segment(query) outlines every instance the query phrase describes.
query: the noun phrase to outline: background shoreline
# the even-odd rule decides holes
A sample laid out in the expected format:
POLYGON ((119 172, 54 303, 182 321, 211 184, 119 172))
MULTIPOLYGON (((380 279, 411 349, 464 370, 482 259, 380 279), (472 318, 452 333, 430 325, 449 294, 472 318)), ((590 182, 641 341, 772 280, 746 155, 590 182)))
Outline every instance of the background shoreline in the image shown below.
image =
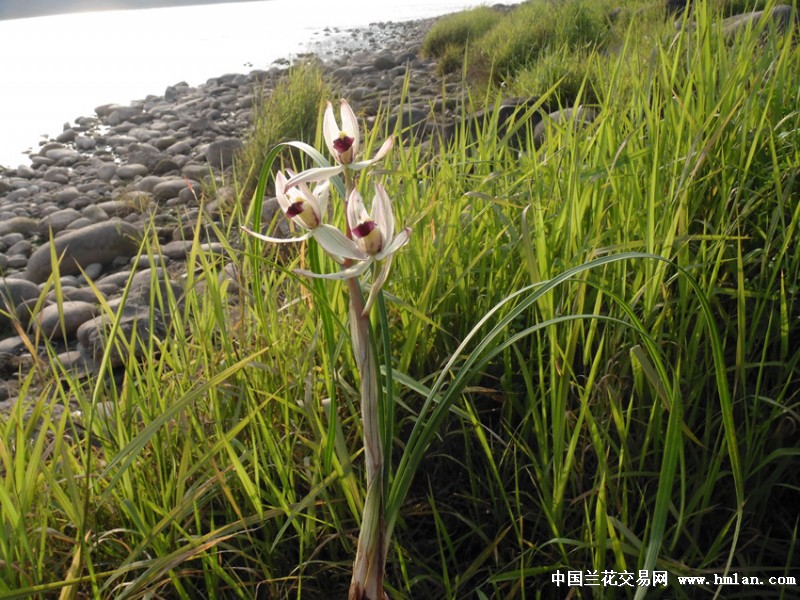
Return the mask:
POLYGON ((394 23, 441 16, 477 2, 466 0, 411 1, 398 8, 382 6, 370 7, 366 0, 352 2, 353 13, 341 14, 331 10, 308 15, 288 28, 264 28, 261 24, 292 19, 298 9, 290 0, 264 1, 136 11, 76 14, 57 17, 0 22, 0 54, 9 57, 4 75, 8 85, 0 100, 1 164, 12 166, 25 161, 24 149, 36 151, 40 142, 59 132, 67 121, 90 114, 98 103, 127 103, 150 94, 161 94, 166 87, 182 81, 194 86, 225 73, 246 73, 255 69, 268 69, 311 50, 327 61, 330 47, 342 52, 339 42, 345 35, 352 50, 371 46, 370 31, 356 32, 353 28, 368 28, 371 23, 394 23), (64 53, 77 44, 86 46, 79 56, 64 53))
POLYGON ((198 5, 242 3, 260 1, 258 0, 15 0, 10 0, 0 5, 0 21, 33 18, 71 14, 104 11, 136 10, 145 9, 184 7, 198 5))

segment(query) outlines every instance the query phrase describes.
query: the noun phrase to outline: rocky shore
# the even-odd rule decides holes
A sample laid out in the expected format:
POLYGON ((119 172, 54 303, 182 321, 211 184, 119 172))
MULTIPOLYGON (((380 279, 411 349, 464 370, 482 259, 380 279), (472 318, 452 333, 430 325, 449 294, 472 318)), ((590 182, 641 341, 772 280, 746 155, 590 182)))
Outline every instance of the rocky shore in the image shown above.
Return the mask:
MULTIPOLYGON (((126 105, 106 104, 97 107, 94 115, 77 118, 30 156, 30 163, 0 170, 0 414, 8 412, 17 400, 18 381, 36 362, 57 360, 61 368, 80 374, 92 374, 105 350, 106 333, 113 319, 108 309, 121 313, 120 329, 147 337, 163 332, 167 314, 149 319, 152 285, 179 298, 183 293, 185 263, 198 223, 211 223, 219 218, 219 207, 234 196, 223 175, 250 129, 255 90, 269 92, 286 71, 288 60, 268 70, 217 76, 194 88, 183 82, 168 87, 162 95, 151 95, 126 105), (145 229, 154 225, 160 245, 136 258, 145 229), (215 196, 200 198, 205 183, 216 179, 215 196), (52 256, 61 258, 57 266, 58 286, 54 285, 52 256), (48 359, 44 338, 60 353, 48 359), (123 303, 122 293, 131 278, 128 294, 123 303)), ((420 43, 434 19, 401 23, 378 23, 357 31, 329 31, 302 60, 321 60, 339 92, 364 114, 373 116, 382 102, 398 98, 408 76, 410 101, 394 121, 425 122, 433 105, 443 116, 462 94, 460 82, 442 82, 432 62, 419 57, 420 43), (445 89, 447 101, 440 100, 445 89)), ((208 227, 200 229, 204 250, 221 253, 222 246, 208 227)), ((120 365, 125 357, 114 350, 111 364, 120 365)))

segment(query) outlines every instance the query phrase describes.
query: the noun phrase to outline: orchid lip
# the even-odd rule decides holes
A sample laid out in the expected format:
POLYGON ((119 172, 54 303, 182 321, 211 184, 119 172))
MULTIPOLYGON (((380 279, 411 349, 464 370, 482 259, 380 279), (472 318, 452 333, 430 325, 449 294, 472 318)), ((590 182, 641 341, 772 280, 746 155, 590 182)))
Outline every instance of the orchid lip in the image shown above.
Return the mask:
POLYGON ((354 142, 354 138, 347 136, 343 131, 339 137, 332 142, 334 149, 338 152, 343 153, 348 151, 352 147, 354 142))
POLYGON ((359 238, 364 238, 368 236, 377 226, 376 221, 368 220, 358 225, 351 230, 354 237, 359 238))
POLYGON ((303 213, 305 207, 303 201, 297 201, 290 205, 286 212, 287 217, 292 218, 297 216, 303 213))

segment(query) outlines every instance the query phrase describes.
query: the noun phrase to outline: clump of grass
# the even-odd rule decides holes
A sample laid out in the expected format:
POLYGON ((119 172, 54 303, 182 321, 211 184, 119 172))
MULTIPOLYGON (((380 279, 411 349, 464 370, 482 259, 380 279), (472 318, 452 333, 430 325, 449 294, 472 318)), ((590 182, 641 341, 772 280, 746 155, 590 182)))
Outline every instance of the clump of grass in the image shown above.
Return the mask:
POLYGON ((464 49, 470 42, 476 40, 493 27, 502 18, 502 14, 498 11, 489 7, 482 6, 474 9, 446 16, 439 20, 430 30, 423 41, 421 51, 423 55, 436 58, 441 58, 447 53, 449 47, 464 49))
POLYGON ((466 48, 458 44, 448 44, 444 49, 438 60, 437 67, 437 72, 441 75, 445 75, 458 72, 463 69, 464 59, 466 48))
POLYGON ((561 48, 543 55, 535 64, 527 66, 516 73, 509 87, 510 95, 538 97, 550 91, 548 106, 556 107, 560 106, 565 107, 572 106, 577 98, 581 97, 581 102, 594 104, 599 101, 595 90, 601 85, 602 74, 599 67, 604 62, 598 54, 590 51, 561 48))
POLYGON ((313 142, 316 131, 319 109, 322 99, 328 96, 329 85, 324 78, 324 73, 320 64, 313 61, 299 63, 289 68, 285 75, 278 80, 273 89, 266 93, 263 89, 255 90, 255 98, 251 134, 245 141, 245 145, 240 154, 238 166, 236 170, 236 185, 242 196, 249 196, 255 188, 259 173, 269 150, 279 143, 291 140, 313 142))
POLYGON ((501 20, 477 42, 472 45, 468 63, 469 72, 473 80, 486 83, 500 83, 511 77, 516 71, 534 63, 546 52, 558 48, 567 48, 575 50, 600 50, 608 45, 612 30, 607 16, 608 12, 602 3, 591 3, 584 0, 567 0, 556 5, 548 2, 531 2, 520 5, 501 20))

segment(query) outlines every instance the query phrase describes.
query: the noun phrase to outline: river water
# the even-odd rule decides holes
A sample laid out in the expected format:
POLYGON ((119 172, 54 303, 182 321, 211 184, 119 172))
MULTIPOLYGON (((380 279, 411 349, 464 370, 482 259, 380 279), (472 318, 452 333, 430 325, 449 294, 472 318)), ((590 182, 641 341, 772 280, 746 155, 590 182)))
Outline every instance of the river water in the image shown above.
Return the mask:
MULTIPOLYGON (((166 86, 183 81, 195 86, 219 74, 269 68, 275 60, 300 53, 327 36, 376 22, 409 20, 432 17, 485 4, 479 0, 349 0, 320 2, 316 0, 268 0, 167 8, 96 12, 0 21, 0 57, 3 61, 3 74, 0 92, 0 165, 15 166, 29 162, 23 151, 37 148, 41 139, 59 134, 65 122, 93 114, 95 106, 113 102, 125 104, 150 94, 163 94, 166 86)), ((516 4, 520 0, 506 0, 506 4, 516 4)))

